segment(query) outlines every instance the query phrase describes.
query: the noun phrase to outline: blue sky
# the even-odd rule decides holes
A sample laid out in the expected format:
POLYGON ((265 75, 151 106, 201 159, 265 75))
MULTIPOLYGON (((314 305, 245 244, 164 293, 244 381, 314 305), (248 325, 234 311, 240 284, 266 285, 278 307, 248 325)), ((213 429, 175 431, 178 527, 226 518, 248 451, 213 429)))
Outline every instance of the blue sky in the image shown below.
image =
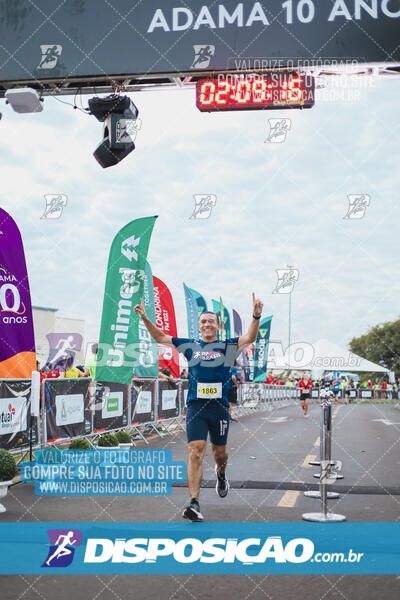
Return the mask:
POLYGON ((301 272, 293 293, 292 341, 315 341, 324 337, 341 345, 378 323, 398 318, 398 299, 400 285, 396 272, 399 213, 398 193, 399 185, 398 151, 400 138, 398 111, 400 80, 362 79, 344 89, 331 81, 326 89, 318 90, 315 108, 302 111, 261 111, 203 114, 196 109, 194 90, 140 92, 131 95, 139 109, 142 126, 136 138, 136 150, 117 166, 103 170, 91 155, 103 135, 99 121, 52 98, 46 97, 42 114, 20 115, 2 103, 0 162, 1 166, 1 206, 13 216, 20 228, 24 240, 33 304, 57 308, 60 316, 82 318, 86 321, 87 342, 98 337, 108 252, 115 233, 131 219, 158 214, 148 255, 154 273, 168 284, 174 298, 180 335, 187 336, 186 317, 182 282, 202 292, 208 301, 221 295, 227 307, 237 309, 248 324, 251 313, 251 291, 264 300, 264 315, 274 314, 270 339, 287 341, 289 296, 272 294, 277 281, 275 270, 291 263, 301 272), (40 220, 45 205, 44 194, 65 193, 69 201, 59 220, 40 220), (193 194, 215 194, 218 200, 208 220, 190 220, 194 205, 193 194), (291 118, 292 124, 284 144, 264 143, 269 130, 268 118, 291 118), (345 220, 349 194, 370 194, 371 201, 362 220, 345 220))

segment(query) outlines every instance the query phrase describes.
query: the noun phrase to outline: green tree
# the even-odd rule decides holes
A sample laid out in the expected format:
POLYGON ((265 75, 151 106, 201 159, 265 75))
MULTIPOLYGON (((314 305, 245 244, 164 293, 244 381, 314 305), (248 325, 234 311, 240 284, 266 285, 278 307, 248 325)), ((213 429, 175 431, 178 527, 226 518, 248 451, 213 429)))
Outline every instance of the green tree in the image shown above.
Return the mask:
POLYGON ((366 334, 357 338, 353 338, 349 344, 350 350, 354 353, 364 358, 380 365, 392 371, 394 371, 396 378, 400 377, 400 319, 392 322, 388 322, 375 326, 366 334))

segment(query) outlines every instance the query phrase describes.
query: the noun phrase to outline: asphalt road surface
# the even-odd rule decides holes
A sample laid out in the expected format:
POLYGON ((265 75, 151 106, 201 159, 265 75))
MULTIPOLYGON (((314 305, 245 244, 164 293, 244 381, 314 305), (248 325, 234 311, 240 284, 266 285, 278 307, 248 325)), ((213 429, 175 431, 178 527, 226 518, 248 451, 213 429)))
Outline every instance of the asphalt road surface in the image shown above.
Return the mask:
MULTIPOLYGON (((258 522, 300 522, 304 512, 319 512, 319 501, 304 497, 302 489, 318 482, 312 475, 320 469, 308 465, 309 461, 319 457, 320 408, 313 403, 309 418, 304 418, 299 407, 294 405, 269 412, 262 412, 240 418, 239 422, 231 424, 228 444, 230 459, 227 473, 233 485, 226 499, 220 499, 215 492, 214 466, 210 449, 206 453, 203 475, 204 484, 200 497, 201 509, 207 521, 258 522)), ((219 575, 153 575, 38 575, 0 576, 0 600, 71 600, 100 600, 133 598, 137 600, 202 600, 206 598, 256 600, 287 600, 303 598, 310 600, 398 600, 400 596, 400 565, 399 576, 355 575, 219 575)), ((361 405, 333 405, 333 434, 332 457, 342 462, 343 480, 337 482, 337 489, 345 489, 338 499, 329 501, 329 510, 346 516, 348 522, 394 522, 400 520, 400 410, 391 404, 361 405)), ((186 486, 174 487, 172 495, 164 497, 91 497, 56 498, 35 496, 32 484, 19 484, 12 487, 4 501, 7 511, 0 516, 0 521, 93 521, 104 522, 144 521, 181 521, 181 512, 189 497, 186 486)), ((163 438, 153 437, 147 447, 172 449, 174 460, 186 460, 185 434, 181 432, 163 438)))

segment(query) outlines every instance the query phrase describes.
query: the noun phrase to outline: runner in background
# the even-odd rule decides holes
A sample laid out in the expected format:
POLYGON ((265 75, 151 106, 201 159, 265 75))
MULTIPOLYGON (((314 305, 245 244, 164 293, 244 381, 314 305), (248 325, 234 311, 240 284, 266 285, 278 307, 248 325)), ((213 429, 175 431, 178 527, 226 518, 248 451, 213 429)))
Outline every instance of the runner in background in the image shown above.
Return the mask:
POLYGON ((273 385, 275 381, 274 376, 273 376, 271 371, 269 371, 268 375, 267 375, 265 383, 271 385, 272 383, 273 385))
POLYGON ((300 399, 301 407, 304 413, 304 417, 308 417, 308 409, 309 401, 311 397, 312 386, 312 382, 310 379, 308 374, 305 374, 299 382, 298 387, 300 390, 300 399))
POLYGON ((337 377, 333 380, 332 385, 332 389, 334 393, 335 397, 335 404, 338 404, 338 395, 340 394, 340 390, 341 380, 337 377))

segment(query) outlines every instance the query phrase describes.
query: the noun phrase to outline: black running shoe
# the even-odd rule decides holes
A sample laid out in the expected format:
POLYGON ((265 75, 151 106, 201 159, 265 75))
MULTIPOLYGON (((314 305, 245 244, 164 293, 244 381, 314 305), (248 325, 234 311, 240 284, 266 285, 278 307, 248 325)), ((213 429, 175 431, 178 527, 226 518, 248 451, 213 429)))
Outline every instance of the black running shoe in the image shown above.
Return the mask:
POLYGON ((204 518, 200 511, 200 507, 198 501, 192 500, 189 505, 185 508, 182 514, 182 518, 188 519, 195 522, 200 522, 204 520, 204 518))
POLYGON ((216 464, 215 469, 215 470, 217 477, 216 488, 216 492, 219 497, 223 498, 227 496, 229 489, 229 483, 225 473, 221 474, 218 472, 218 468, 216 464))

